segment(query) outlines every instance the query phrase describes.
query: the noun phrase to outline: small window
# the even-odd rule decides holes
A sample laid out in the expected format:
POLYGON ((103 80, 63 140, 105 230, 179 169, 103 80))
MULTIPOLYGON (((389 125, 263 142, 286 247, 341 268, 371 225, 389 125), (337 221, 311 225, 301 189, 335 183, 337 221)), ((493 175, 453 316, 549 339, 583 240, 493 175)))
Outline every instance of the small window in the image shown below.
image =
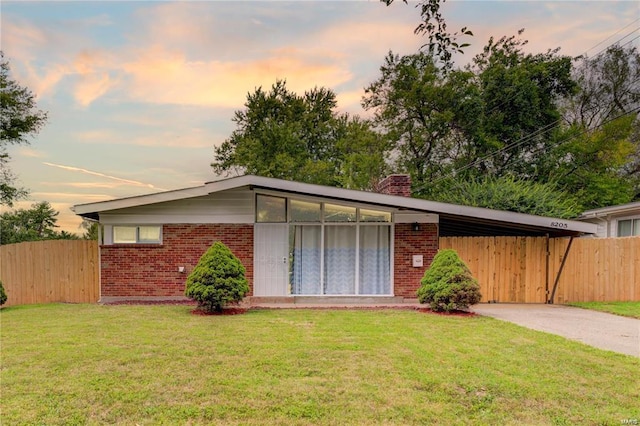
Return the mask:
POLYGON ((356 207, 350 207, 346 206, 331 204, 325 204, 324 217, 326 222, 356 222, 356 207))
POLYGON ((636 236, 640 236, 640 219, 629 219, 625 220, 619 220, 617 223, 617 236, 619 237, 636 236))
POLYGON ((161 243, 161 226, 113 226, 113 242, 116 244, 134 244, 138 243, 143 244, 157 244, 161 243))
POLYGON ((291 218, 291 222, 320 222, 321 218, 321 207, 320 203, 312 202, 308 202, 296 200, 290 200, 291 218))
POLYGON ((388 212, 379 211, 375 210, 363 209, 359 209, 359 220, 362 222, 391 222, 391 214, 388 212))
POLYGON ((286 206, 286 198, 277 197, 262 195, 257 195, 256 202, 256 222, 279 223, 287 223, 286 206))

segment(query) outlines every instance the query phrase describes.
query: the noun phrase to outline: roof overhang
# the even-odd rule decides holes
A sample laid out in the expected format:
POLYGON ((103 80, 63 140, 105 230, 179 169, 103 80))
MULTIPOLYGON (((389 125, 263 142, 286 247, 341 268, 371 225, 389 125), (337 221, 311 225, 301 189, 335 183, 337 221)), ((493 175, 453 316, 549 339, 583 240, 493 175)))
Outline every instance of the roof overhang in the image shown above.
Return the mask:
POLYGON ((590 223, 497 210, 437 202, 427 200, 317 185, 250 175, 209 182, 201 186, 113 200, 101 202, 76 205, 71 209, 77 214, 86 218, 97 219, 100 213, 120 209, 204 196, 218 192, 246 187, 257 188, 282 192, 390 207, 396 209, 439 214, 442 234, 454 235, 456 227, 460 227, 460 235, 478 235, 479 228, 485 227, 489 236, 491 230, 499 231, 499 235, 506 235, 512 230, 511 235, 543 235, 547 234, 555 236, 566 235, 595 234, 597 226, 590 223), (475 233, 467 233, 463 230, 470 225, 475 226, 475 233))

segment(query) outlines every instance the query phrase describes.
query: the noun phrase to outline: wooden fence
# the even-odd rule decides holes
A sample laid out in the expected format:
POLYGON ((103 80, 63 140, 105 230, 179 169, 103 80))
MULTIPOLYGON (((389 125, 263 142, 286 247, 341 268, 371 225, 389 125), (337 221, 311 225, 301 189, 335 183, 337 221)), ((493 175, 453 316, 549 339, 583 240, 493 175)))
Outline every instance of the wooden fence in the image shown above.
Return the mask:
MULTIPOLYGON (((481 285, 482 301, 529 303, 545 303, 551 293, 569 242, 569 238, 549 239, 542 237, 442 237, 439 248, 453 248, 459 253, 481 285)), ((0 276, 8 296, 7 305, 60 302, 83 303, 96 303, 99 298, 99 270, 98 247, 95 241, 60 241, 31 242, 0 246, 0 276)), ((623 238, 574 238, 557 286, 554 302, 558 304, 577 301, 640 301, 640 237, 623 238)))
POLYGON ((96 303, 99 298, 99 271, 98 246, 96 241, 76 240, 55 240, 20 243, 0 246, 0 279, 3 283, 8 298, 5 306, 25 304, 61 302, 80 303, 96 303))
MULTIPOLYGON (((479 281, 484 302, 545 303, 551 294, 569 243, 569 238, 556 238, 548 240, 544 237, 442 237, 440 241, 440 248, 451 248, 457 251, 479 281)), ((640 237, 623 238, 575 238, 566 257, 566 261, 555 292, 554 303, 593 301, 640 301, 640 237)))

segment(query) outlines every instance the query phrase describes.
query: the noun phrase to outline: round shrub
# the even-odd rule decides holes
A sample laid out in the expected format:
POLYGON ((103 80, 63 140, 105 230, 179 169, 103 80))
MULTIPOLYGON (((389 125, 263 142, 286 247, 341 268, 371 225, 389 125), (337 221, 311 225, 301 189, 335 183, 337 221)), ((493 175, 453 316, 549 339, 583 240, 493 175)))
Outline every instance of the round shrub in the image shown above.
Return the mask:
POLYGON ((447 312, 466 309, 471 305, 478 303, 481 299, 480 288, 467 266, 460 258, 455 250, 446 249, 438 252, 429 268, 425 273, 421 281, 421 285, 417 292, 420 303, 428 303, 433 311, 442 312, 447 312))
POLYGON ((0 281, 0 306, 6 303, 7 299, 7 296, 5 291, 3 285, 2 281, 0 281))
POLYGON ((240 302, 248 293, 249 289, 248 282, 245 277, 245 268, 237 257, 222 242, 216 242, 203 254, 198 263, 187 278, 184 295, 197 301, 201 309, 210 312, 216 311, 220 312, 227 304, 240 302))

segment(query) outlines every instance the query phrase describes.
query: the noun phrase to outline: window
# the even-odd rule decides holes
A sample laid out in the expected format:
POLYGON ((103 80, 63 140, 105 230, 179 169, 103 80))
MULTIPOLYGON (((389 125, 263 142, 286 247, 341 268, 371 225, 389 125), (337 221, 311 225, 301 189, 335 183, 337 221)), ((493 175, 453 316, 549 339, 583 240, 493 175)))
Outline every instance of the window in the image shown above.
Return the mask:
POLYGON ((320 203, 314 202, 308 202, 296 200, 290 200, 291 218, 291 222, 320 222, 321 218, 321 207, 320 203))
POLYGON ((113 243, 118 244, 157 244, 161 243, 161 226, 113 226, 113 243))
POLYGON ((324 208, 324 218, 326 222, 356 222, 356 208, 347 206, 337 205, 325 203, 324 208))
POLYGON ((640 218, 636 219, 618 220, 617 223, 617 236, 619 237, 636 236, 640 236, 640 218))
POLYGON ((263 223, 287 223, 286 206, 286 198, 263 195, 257 195, 256 202, 256 222, 263 223))

